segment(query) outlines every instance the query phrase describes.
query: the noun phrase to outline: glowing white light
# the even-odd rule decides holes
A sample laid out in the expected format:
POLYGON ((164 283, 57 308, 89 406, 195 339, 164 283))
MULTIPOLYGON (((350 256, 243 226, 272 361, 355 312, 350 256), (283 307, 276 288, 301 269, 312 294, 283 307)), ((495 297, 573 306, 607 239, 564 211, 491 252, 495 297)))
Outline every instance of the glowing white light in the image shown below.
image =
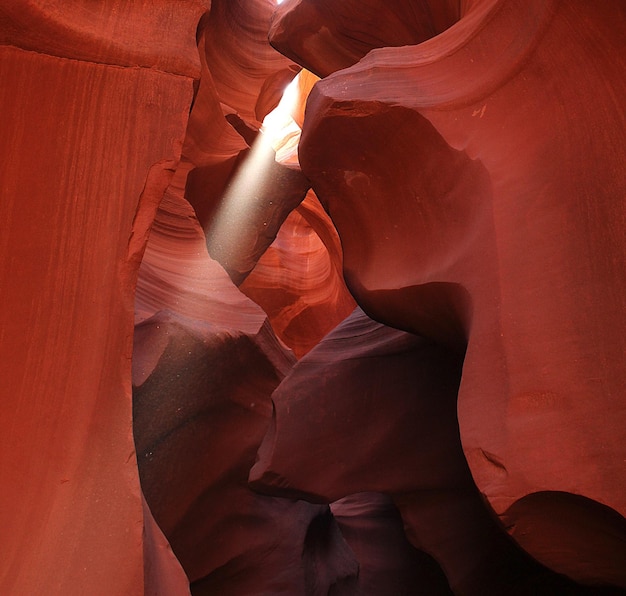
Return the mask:
POLYGON ((289 166, 298 167, 297 150, 301 132, 300 128, 293 118, 292 113, 297 106, 300 98, 300 79, 298 74, 287 86, 277 107, 265 117, 261 130, 261 135, 270 145, 276 153, 276 162, 289 166))
POLYGON ((276 175, 276 162, 290 168, 299 169, 298 149, 304 112, 303 102, 318 78, 303 69, 286 88, 277 107, 265 117, 260 131, 250 149, 249 153, 225 191, 219 208, 207 233, 207 242, 210 254, 231 272, 244 274, 256 265, 252 258, 256 253, 259 240, 259 230, 270 229, 270 222, 263 219, 274 211, 264 201, 280 200, 280 196, 273 197, 272 193, 279 192, 272 177, 276 175))

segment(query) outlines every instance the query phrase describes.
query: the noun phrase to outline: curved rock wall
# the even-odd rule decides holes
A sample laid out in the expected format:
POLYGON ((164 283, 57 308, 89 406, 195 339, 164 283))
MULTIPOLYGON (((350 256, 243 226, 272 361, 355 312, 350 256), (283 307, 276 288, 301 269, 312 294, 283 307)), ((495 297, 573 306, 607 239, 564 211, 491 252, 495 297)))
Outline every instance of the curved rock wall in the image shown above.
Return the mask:
POLYGON ((151 14, 120 2, 104 2, 95 10, 91 2, 74 2, 71 11, 66 4, 11 1, 0 7, 0 101, 3 125, 0 137, 2 313, 0 317, 0 360, 2 368, 0 459, 2 486, 0 493, 0 591, 5 594, 188 594, 186 576, 142 502, 131 425, 131 368, 133 325, 134 282, 151 221, 178 160, 199 67, 193 33, 203 7, 194 2, 157 2, 151 14))
POLYGON ((626 588, 625 376, 624 353, 626 137, 626 10, 620 0, 591 3, 580 0, 366 0, 241 0, 125 2, 9 0, 0 7, 0 261, 2 274, 0 426, 0 592, 13 595, 370 595, 625 594, 626 588))

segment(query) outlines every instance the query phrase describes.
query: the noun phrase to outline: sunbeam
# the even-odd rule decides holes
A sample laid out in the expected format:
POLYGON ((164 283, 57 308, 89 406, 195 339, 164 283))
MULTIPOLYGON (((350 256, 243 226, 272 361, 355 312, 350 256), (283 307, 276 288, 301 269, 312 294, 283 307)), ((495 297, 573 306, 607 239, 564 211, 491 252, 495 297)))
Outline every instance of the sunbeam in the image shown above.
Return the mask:
MULTIPOLYGON (((278 105, 264 120, 261 128, 250 148, 249 152, 226 189, 217 212, 207 233, 207 244, 211 256, 222 264, 236 284, 240 284, 254 266, 260 256, 273 240, 282 222, 291 210, 301 202, 308 188, 308 184, 300 172, 297 152, 306 98, 317 78, 306 71, 301 71, 286 88, 278 105)), ((249 137, 250 128, 234 114, 228 119, 244 136, 249 137)))

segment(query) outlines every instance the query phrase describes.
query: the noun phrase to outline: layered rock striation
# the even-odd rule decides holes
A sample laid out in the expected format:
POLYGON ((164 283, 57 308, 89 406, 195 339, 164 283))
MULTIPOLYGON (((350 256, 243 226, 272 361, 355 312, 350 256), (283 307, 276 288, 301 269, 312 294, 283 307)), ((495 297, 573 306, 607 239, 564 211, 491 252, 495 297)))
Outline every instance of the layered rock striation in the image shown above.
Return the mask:
POLYGON ((8 594, 109 595, 393 595, 621 594, 626 592, 625 376, 625 192, 626 8, 617 0, 593 4, 579 0, 370 0, 244 0, 121 2, 9 0, 0 7, 0 223, 2 397, 0 419, 0 592, 8 594))

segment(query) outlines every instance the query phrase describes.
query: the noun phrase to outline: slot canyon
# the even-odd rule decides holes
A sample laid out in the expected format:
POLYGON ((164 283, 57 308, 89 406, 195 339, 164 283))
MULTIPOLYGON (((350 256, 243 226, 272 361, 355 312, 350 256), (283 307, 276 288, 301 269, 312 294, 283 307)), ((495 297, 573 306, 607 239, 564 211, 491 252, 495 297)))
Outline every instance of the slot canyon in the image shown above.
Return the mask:
POLYGON ((14 596, 561 596, 626 594, 626 4, 624 0, 4 0, 0 5, 0 393, 0 595, 14 596))

